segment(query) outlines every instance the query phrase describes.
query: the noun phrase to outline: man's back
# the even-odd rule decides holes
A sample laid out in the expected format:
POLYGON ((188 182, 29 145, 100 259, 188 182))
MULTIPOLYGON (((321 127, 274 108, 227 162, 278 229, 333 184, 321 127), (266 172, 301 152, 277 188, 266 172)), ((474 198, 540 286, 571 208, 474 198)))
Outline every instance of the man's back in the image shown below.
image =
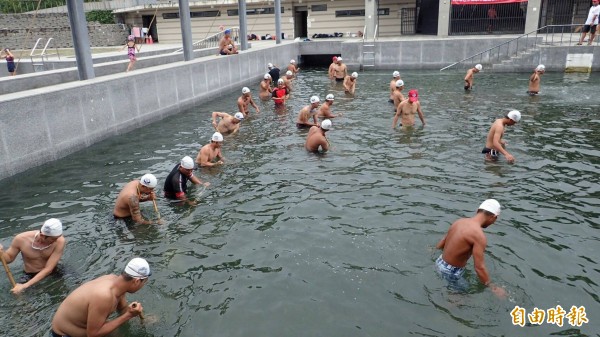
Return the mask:
POLYGON ((318 152, 320 146, 323 152, 328 151, 328 146, 329 144, 326 138, 322 133, 320 128, 318 126, 314 126, 310 128, 305 144, 305 148, 309 151, 314 152, 318 152))
POLYGON ((88 320, 88 311, 92 304, 105 304, 102 306, 109 306, 107 312, 97 312, 95 309, 93 313, 105 316, 106 318, 117 309, 119 298, 113 294, 112 287, 113 282, 117 279, 118 275, 106 275, 85 283, 68 295, 59 307, 52 321, 52 330, 74 337, 87 335, 86 329, 88 320))
POLYGON ((452 224, 446 236, 443 255, 444 261, 456 267, 464 267, 471 256, 473 246, 475 242, 481 242, 482 239, 485 240, 485 236, 479 224, 474 222, 472 218, 461 218, 452 224))

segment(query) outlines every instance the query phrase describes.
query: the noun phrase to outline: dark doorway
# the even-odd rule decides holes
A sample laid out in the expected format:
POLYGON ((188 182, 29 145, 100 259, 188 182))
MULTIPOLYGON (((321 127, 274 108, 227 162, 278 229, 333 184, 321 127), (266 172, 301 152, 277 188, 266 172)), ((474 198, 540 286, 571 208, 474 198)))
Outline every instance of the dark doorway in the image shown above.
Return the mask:
POLYGON ((307 6, 295 6, 294 9, 294 38, 301 37, 308 37, 308 11, 307 6))
POLYGON ((149 28, 148 29, 148 35, 152 36, 153 43, 154 42, 158 42, 158 36, 156 26, 156 19, 154 15, 143 15, 142 17, 143 27, 149 28))
POLYGON ((439 2, 440 0, 417 0, 417 25, 416 31, 418 34, 433 35, 437 35, 438 31, 439 2))

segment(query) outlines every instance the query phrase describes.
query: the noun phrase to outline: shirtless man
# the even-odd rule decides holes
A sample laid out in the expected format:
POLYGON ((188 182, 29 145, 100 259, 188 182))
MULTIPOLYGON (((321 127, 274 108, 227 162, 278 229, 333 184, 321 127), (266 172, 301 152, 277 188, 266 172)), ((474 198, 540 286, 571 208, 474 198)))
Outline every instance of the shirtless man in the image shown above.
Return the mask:
POLYGON ((529 87, 527 92, 530 96, 534 96, 539 94, 540 88, 541 77, 539 77, 545 73, 545 66, 541 64, 535 68, 535 69, 532 75, 530 76, 529 81, 529 87))
POLYGON ((297 128, 301 129, 302 128, 309 128, 313 126, 318 126, 317 114, 318 112, 317 108, 318 108, 320 104, 320 100, 318 96, 312 96, 310 99, 310 104, 302 108, 299 113, 296 124, 297 128), (309 120, 312 116, 313 120, 313 123, 309 122, 309 120))
POLYGON ((348 93, 354 95, 355 91, 356 81, 358 74, 357 72, 354 72, 350 75, 345 77, 343 84, 346 93, 348 93))
POLYGON ((335 78, 336 82, 343 82, 347 76, 347 66, 341 62, 343 61, 342 56, 338 57, 336 62, 338 62, 334 65, 333 74, 334 79, 335 78))
POLYGON ((139 180, 134 180, 125 185, 119 194, 116 201, 113 213, 115 219, 120 219, 131 218, 135 223, 142 224, 146 224, 161 223, 160 220, 147 220, 142 217, 139 205, 140 202, 155 200, 156 196, 154 190, 157 184, 157 180, 155 176, 151 174, 146 174, 139 180))
POLYGON ((322 121, 320 126, 314 126, 310 128, 305 144, 306 150, 312 152, 319 152, 319 147, 321 152, 326 152, 329 148, 329 143, 325 135, 326 132, 330 129, 332 124, 330 120, 326 119, 322 121))
POLYGON ((250 89, 246 87, 245 86, 242 90, 242 95, 238 98, 237 103, 239 112, 242 112, 246 118, 249 114, 248 104, 249 105, 250 105, 255 109, 256 113, 260 113, 260 110, 253 100, 250 91, 250 89))
POLYGON ((285 85, 288 91, 288 93, 291 93, 292 89, 293 72, 289 70, 288 70, 283 78, 285 83, 285 85))
MULTIPOLYGON (((396 89, 396 85, 397 81, 401 79, 400 77, 400 73, 398 71, 394 71, 393 74, 393 78, 390 83, 389 85, 390 91, 390 95, 389 102, 392 103, 394 102, 394 97, 393 99, 394 92, 396 89)), ((397 106, 396 102, 394 105, 397 106)))
POLYGON ((272 94, 272 99, 274 102, 276 107, 277 106, 282 106, 289 97, 289 93, 287 87, 286 88, 284 79, 280 79, 279 78, 277 87, 273 89, 272 94))
POLYGON ((268 100, 270 99, 272 95, 271 80, 271 76, 267 73, 263 76, 263 80, 260 83, 260 89, 259 96, 261 100, 268 100))
POLYGON ((343 113, 338 113, 338 115, 336 115, 332 114, 330 109, 334 102, 334 95, 329 93, 326 97, 326 101, 325 102, 320 108, 318 114, 318 118, 323 118, 330 119, 338 117, 342 117, 343 113))
POLYGON ((398 120, 401 116, 401 121, 400 125, 404 127, 409 126, 414 126, 415 122, 415 116, 417 113, 424 127, 426 123, 422 112, 420 103, 418 99, 418 91, 415 89, 411 89, 408 94, 408 99, 406 99, 399 104, 396 110, 396 113, 393 120, 393 128, 395 129, 397 125, 398 120))
POLYGON ((404 84, 403 80, 397 80, 395 84, 395 88, 392 94, 392 101, 394 105, 394 110, 395 112, 397 108, 400 103, 405 100, 405 98, 402 93, 402 91, 404 88, 404 84))
POLYGON ((212 112, 212 124, 215 129, 220 133, 224 135, 233 134, 239 131, 241 121, 244 119, 244 114, 240 112, 236 112, 234 116, 229 115, 228 113, 222 112, 212 112), (217 117, 220 117, 220 120, 217 124, 217 117))
POLYGON ((482 68, 482 64, 478 64, 468 70, 464 79, 465 83, 464 89, 467 90, 471 90, 473 85, 474 74, 480 72, 482 68))
POLYGON ((287 68, 288 71, 292 71, 292 72, 294 76, 299 72, 300 68, 296 65, 296 62, 293 58, 291 61, 290 59, 290 63, 287 68))
POLYGON ((57 219, 53 218, 45 221, 40 230, 29 231, 18 234, 13 240, 9 248, 5 252, 0 244, 0 252, 7 263, 13 262, 20 253, 23 259, 23 263, 24 275, 11 290, 13 294, 18 294, 40 281, 53 272, 56 268, 59 261, 63 254, 66 241, 62 234, 62 223, 57 219))
POLYGON ((216 131, 211 138, 211 143, 203 146, 199 152, 195 160, 197 164, 203 167, 211 167, 224 164, 224 159, 221 152, 221 148, 223 140, 222 134, 216 131), (213 162, 216 158, 218 162, 213 162))
POLYGON ((150 268, 146 260, 139 258, 134 258, 127 265, 120 275, 105 275, 85 283, 68 295, 58 308, 52 320, 50 336, 55 337, 65 336, 76 337, 91 337, 106 336, 131 319, 141 314, 143 309, 141 303, 137 302, 128 303, 125 297, 126 293, 134 293, 143 288, 151 274, 150 268), (116 310, 120 315, 109 321, 109 316, 116 310))
POLYGON ((329 79, 333 80, 335 78, 334 73, 335 75, 335 67, 337 63, 337 57, 335 56, 333 56, 332 61, 333 61, 330 65, 328 71, 328 75, 329 79))
POLYGON ((464 291, 468 288, 468 282, 462 278, 467 263, 471 256, 473 256, 475 270, 481 282, 490 288, 495 295, 501 298, 506 298, 506 291, 501 287, 492 284, 484 260, 484 256, 487 240, 483 230, 493 224, 497 219, 500 214, 501 206, 495 199, 487 199, 479 207, 476 214, 472 217, 459 219, 451 225, 446 235, 437 243, 436 248, 443 250, 442 254, 436 259, 436 266, 438 273, 452 285, 464 291))
POLYGON ((500 153, 503 154, 509 163, 513 163, 515 159, 505 148, 506 144, 506 141, 502 139, 505 130, 505 126, 511 126, 516 124, 521 118, 520 111, 514 110, 508 113, 504 118, 496 119, 492 125, 487 136, 485 147, 482 151, 485 155, 486 160, 497 161, 500 153))
POLYGON ((224 31, 224 35, 221 39, 219 43, 219 47, 220 53, 221 55, 225 55, 238 54, 238 51, 236 47, 234 42, 231 37, 231 31, 228 29, 224 31))

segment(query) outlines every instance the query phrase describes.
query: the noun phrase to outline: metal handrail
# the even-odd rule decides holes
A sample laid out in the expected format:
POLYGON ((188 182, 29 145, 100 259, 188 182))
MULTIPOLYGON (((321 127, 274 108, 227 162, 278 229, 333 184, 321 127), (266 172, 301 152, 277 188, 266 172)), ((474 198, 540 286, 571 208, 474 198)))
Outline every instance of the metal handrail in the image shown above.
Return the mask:
POLYGON ((365 39, 365 38, 367 35, 367 25, 365 25, 363 29, 363 34, 362 39, 364 45, 365 39))
MULTIPOLYGON (((46 54, 46 51, 50 43, 53 39, 51 36, 47 41, 40 55, 42 58, 42 60, 45 56, 46 58, 50 55, 54 55, 55 54, 46 54)), ((56 54, 57 55, 59 60, 60 60, 60 56, 59 51, 57 47, 55 47, 56 52, 55 56, 56 54)))
POLYGON ((38 38, 35 44, 30 53, 30 57, 33 57, 34 55, 34 53, 39 43, 43 38, 38 38))
POLYGON ((373 41, 376 41, 378 33, 378 24, 376 24, 375 29, 373 35, 373 41))
MULTIPOLYGON (((239 33, 239 27, 230 27, 232 28, 227 28, 220 32, 216 33, 201 40, 194 42, 192 46, 194 50, 199 49, 218 47, 225 30, 230 30, 232 34, 231 35, 234 41, 238 42, 240 38, 239 33)), ((177 53, 183 51, 183 47, 174 51, 173 53, 177 53)))
MULTIPOLYGON (((582 24, 566 24, 564 25, 547 25, 525 34, 519 36, 515 38, 492 47, 454 63, 439 70, 442 71, 448 69, 462 63, 473 59, 479 56, 481 60, 486 53, 492 55, 492 51, 496 49, 498 50, 497 57, 498 61, 500 58, 500 54, 502 46, 507 46, 506 50, 507 50, 506 56, 509 56, 511 52, 509 46, 512 42, 517 42, 514 51, 514 55, 517 56, 519 52, 519 40, 525 38, 525 51, 530 47, 528 41, 531 35, 535 34, 531 48, 535 48, 537 46, 538 36, 544 29, 550 30, 555 28, 580 27, 582 24)), ((547 30, 546 33, 545 44, 555 45, 553 33, 550 41, 548 38, 549 32, 547 30)), ((574 30, 570 32, 568 43, 572 44, 572 37, 573 33, 577 34, 579 33, 574 30)), ((563 44, 564 31, 561 31, 559 46, 563 44)))

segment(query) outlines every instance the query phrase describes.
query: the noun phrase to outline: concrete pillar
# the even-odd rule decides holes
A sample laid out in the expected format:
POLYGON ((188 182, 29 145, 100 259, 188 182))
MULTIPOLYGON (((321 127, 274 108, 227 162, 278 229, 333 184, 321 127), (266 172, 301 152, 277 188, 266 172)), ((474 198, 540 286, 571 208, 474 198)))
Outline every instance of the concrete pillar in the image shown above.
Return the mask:
POLYGON ((193 45, 191 29, 191 21, 189 4, 189 0, 179 0, 179 11, 181 28, 184 60, 187 61, 193 60, 193 45))
POLYGON ((281 0, 275 0, 274 3, 275 11, 276 39, 276 44, 280 44, 281 42, 281 0))
POLYGON ((539 21, 541 13, 541 0, 528 0, 527 10, 525 28, 525 33, 534 32, 538 27, 539 21))
POLYGON ((249 49, 248 48, 247 33, 247 26, 246 5, 246 1, 244 0, 238 0, 239 25, 239 35, 241 46, 241 51, 249 49))
POLYGON ((67 0, 68 15, 71 29, 75 54, 79 77, 80 80, 86 80, 95 78, 88 31, 87 26, 87 22, 85 17, 85 13, 83 9, 83 0, 67 0))
POLYGON ((438 27, 438 31, 437 35, 441 37, 447 37, 449 34, 450 15, 451 7, 451 0, 440 0, 439 4, 438 27))
POLYGON ((374 37, 376 27, 378 23, 378 0, 365 0, 365 25, 366 29, 364 33, 366 38, 371 39, 374 37))

